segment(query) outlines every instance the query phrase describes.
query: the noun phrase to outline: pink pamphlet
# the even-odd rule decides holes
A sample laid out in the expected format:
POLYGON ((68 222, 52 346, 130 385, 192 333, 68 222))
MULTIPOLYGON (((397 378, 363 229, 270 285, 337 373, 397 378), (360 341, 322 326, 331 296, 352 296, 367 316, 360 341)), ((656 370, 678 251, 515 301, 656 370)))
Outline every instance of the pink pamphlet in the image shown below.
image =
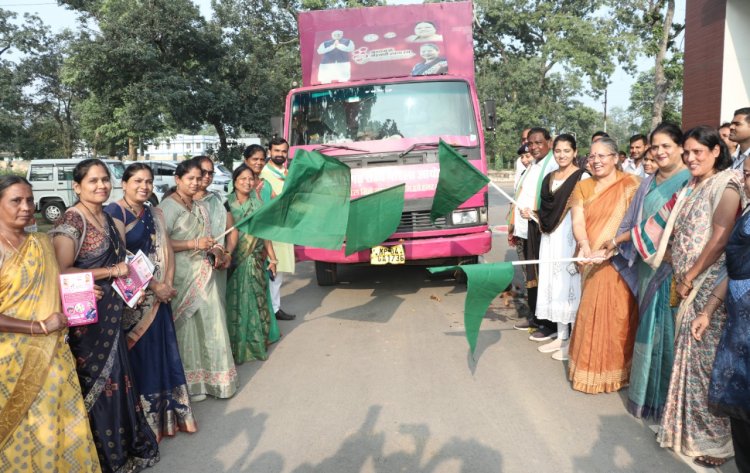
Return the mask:
POLYGON ((96 301, 96 296, 94 290, 94 280, 91 272, 77 273, 60 275, 60 289, 63 312, 68 319, 68 326, 78 326, 96 323, 98 320, 98 315, 96 301))
POLYGON ((153 277, 154 266, 143 252, 139 250, 134 256, 129 255, 126 261, 128 265, 128 274, 122 277, 116 278, 113 283, 113 288, 122 298, 129 307, 134 308, 137 304, 142 294, 142 291, 145 290, 148 284, 153 277))

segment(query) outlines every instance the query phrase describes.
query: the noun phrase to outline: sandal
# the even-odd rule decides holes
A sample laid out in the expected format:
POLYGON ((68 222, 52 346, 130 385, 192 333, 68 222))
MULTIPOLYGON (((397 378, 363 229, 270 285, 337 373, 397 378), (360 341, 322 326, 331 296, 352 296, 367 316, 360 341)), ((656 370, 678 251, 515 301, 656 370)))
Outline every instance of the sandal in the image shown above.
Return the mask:
POLYGON ((714 468, 722 466, 727 460, 726 458, 718 458, 706 455, 702 455, 694 458, 694 463, 700 466, 708 468, 714 468))

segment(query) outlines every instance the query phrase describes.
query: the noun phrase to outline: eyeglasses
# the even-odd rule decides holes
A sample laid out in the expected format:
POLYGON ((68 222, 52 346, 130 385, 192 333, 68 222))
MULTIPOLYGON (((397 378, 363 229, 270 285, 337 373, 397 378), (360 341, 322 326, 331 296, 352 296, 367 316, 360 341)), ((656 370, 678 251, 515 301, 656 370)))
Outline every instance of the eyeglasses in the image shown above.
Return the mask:
POLYGON ((211 171, 203 169, 201 171, 202 176, 213 176, 215 173, 215 171, 211 170, 211 171))
POLYGON ((617 155, 614 153, 611 153, 607 154, 592 154, 588 156, 588 161, 593 161, 597 159, 601 161, 608 157, 617 155))

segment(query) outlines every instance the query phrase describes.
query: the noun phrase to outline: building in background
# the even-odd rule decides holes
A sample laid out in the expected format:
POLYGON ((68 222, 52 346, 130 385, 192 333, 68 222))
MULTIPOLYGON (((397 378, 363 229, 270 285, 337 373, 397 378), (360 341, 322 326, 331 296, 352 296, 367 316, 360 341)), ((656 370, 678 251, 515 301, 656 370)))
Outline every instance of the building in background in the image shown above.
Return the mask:
POLYGON ((717 126, 721 123, 732 119, 734 110, 743 107, 750 106, 750 47, 750 0, 686 0, 686 15, 683 105, 682 126, 687 129, 703 124, 717 126))
MULTIPOLYGON (((218 150, 220 141, 217 135, 192 135, 178 134, 173 136, 154 139, 152 143, 147 146, 144 151, 143 159, 150 160, 181 160, 187 157, 211 153, 218 150)), ((242 147, 252 144, 261 144, 261 138, 253 135, 239 137, 234 141, 242 147)))

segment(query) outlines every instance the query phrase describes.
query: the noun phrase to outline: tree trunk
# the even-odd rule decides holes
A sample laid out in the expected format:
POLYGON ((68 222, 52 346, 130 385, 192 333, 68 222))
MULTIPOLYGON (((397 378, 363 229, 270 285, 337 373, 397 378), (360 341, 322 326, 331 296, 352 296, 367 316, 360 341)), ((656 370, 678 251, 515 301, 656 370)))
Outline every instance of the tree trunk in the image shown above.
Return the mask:
POLYGON ((137 143, 135 139, 136 138, 128 137, 128 159, 131 161, 136 161, 137 159, 137 143))
POLYGON ((664 108, 667 98, 669 84, 666 78, 664 70, 664 64, 671 31, 675 8, 675 4, 674 0, 666 0, 667 8, 662 26, 662 36, 659 42, 659 49, 655 59, 654 94, 654 99, 652 107, 652 112, 651 129, 653 129, 662 121, 664 108))
POLYGON ((212 122, 220 141, 220 146, 217 155, 219 160, 229 169, 233 169, 233 165, 231 156, 229 154, 226 130, 223 124, 219 121, 212 122))

